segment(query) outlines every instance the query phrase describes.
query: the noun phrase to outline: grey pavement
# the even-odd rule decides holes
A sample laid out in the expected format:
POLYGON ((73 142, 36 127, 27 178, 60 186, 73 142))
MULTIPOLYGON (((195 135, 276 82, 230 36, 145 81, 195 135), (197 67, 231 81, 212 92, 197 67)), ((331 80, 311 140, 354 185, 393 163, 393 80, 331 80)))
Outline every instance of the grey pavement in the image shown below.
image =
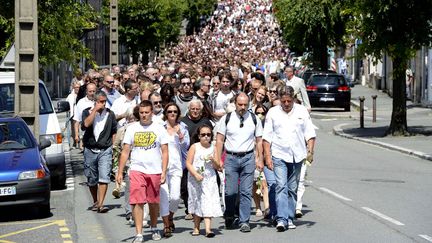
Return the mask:
POLYGON ((351 103, 354 108, 350 114, 345 116, 351 118, 350 120, 344 120, 344 123, 334 126, 333 130, 334 134, 347 138, 383 147, 388 149, 397 151, 424 159, 432 161, 432 109, 414 105, 409 101, 407 101, 407 117, 408 129, 412 136, 398 136, 384 135, 390 124, 392 111, 392 98, 386 93, 356 84, 352 89, 352 101, 351 103), (365 96, 364 128, 360 128, 359 97, 365 96), (372 95, 377 95, 376 104, 377 117, 376 122, 372 122, 373 109, 372 95))

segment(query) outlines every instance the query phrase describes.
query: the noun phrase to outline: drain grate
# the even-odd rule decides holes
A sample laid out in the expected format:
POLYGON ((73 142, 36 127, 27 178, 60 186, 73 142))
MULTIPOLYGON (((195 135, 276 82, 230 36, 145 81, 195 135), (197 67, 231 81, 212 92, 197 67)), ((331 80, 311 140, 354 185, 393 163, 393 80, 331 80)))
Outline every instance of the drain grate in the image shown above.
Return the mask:
POLYGON ((389 183, 405 183, 405 181, 400 180, 384 179, 361 179, 361 181, 370 182, 374 182, 389 183))

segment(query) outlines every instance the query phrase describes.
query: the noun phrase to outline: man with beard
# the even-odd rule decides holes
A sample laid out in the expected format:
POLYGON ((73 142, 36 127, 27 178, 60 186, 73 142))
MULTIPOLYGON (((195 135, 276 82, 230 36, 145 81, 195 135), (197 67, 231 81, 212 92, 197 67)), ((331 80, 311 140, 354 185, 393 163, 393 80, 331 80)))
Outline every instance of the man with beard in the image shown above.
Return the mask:
POLYGON ((181 115, 181 117, 187 116, 186 115, 189 103, 193 99, 192 88, 192 83, 190 77, 186 75, 180 75, 180 90, 181 90, 180 94, 175 96, 175 103, 179 106, 181 115))

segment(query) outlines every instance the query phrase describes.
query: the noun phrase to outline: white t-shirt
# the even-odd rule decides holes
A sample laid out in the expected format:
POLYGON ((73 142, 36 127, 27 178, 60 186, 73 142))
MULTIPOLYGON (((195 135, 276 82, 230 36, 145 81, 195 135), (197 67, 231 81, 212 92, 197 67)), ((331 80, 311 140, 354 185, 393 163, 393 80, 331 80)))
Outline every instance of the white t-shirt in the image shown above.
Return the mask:
POLYGON ((85 97, 79 100, 75 107, 74 115, 73 120, 80 122, 82 121, 82 114, 84 110, 90 107, 92 108, 93 107, 95 102, 91 100, 88 99, 86 95, 85 97))
POLYGON ((169 140, 167 131, 162 125, 152 122, 152 124, 145 126, 141 125, 140 122, 132 123, 127 129, 123 141, 124 144, 128 144, 131 146, 130 163, 131 161, 130 170, 139 171, 146 174, 162 174, 162 159, 161 144, 168 144, 169 140))
POLYGON ((219 91, 217 95, 215 100, 215 104, 214 111, 217 112, 225 112, 225 108, 226 108, 231 98, 234 96, 233 92, 229 92, 228 94, 224 94, 222 91, 219 91))
MULTIPOLYGON (((123 114, 131 107, 135 107, 138 103, 138 99, 128 100, 125 95, 122 95, 114 101, 110 109, 113 111, 116 116, 123 114)), ((118 121, 118 129, 126 124, 126 120, 127 119, 123 118, 122 119, 118 121)))

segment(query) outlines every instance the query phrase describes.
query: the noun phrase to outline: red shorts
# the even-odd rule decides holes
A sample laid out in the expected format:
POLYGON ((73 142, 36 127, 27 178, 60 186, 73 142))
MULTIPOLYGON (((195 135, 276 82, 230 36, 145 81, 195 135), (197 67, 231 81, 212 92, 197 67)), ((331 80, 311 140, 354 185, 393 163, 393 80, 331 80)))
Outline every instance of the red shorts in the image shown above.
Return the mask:
POLYGON ((141 172, 137 171, 129 171, 130 187, 130 196, 129 201, 131 205, 137 204, 152 203, 160 203, 160 188, 161 182, 160 184, 161 174, 145 174, 141 172))

